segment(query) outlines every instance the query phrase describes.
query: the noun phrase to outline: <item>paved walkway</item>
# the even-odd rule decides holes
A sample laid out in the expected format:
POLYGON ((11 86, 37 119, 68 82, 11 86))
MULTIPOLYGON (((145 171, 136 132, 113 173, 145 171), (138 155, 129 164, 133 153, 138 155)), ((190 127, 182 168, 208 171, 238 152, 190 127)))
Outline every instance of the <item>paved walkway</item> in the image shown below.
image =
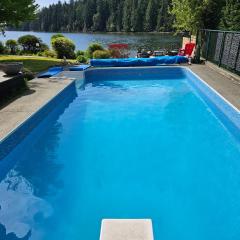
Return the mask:
POLYGON ((189 68, 194 72, 202 79, 206 82, 217 91, 225 98, 240 110, 240 81, 240 77, 238 77, 234 78, 229 75, 228 77, 225 75, 223 70, 213 66, 213 68, 209 66, 205 65, 193 65, 189 68))
POLYGON ((34 79, 28 82, 29 90, 13 101, 4 106, 0 110, 0 139, 3 138, 15 128, 23 122, 30 116, 44 105, 61 91, 73 81, 69 79, 59 79, 61 80, 53 79, 34 79))

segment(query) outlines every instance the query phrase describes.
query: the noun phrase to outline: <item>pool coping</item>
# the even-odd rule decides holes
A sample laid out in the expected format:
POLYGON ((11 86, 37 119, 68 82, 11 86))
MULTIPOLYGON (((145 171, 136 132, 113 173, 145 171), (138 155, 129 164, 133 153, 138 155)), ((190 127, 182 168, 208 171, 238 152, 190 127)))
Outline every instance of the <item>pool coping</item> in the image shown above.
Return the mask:
POLYGON ((240 110, 236 107, 216 90, 207 83, 195 73, 190 69, 187 69, 187 72, 190 72, 197 80, 195 81, 190 78, 190 80, 189 78, 190 84, 194 85, 194 88, 200 93, 201 97, 205 101, 208 106, 219 119, 228 130, 238 139, 240 139, 240 110))
POLYGON ((228 104, 236 111, 240 113, 240 110, 233 104, 228 100, 221 94, 215 89, 211 86, 199 76, 191 69, 189 68, 186 68, 188 72, 189 71, 197 78, 201 81, 201 83, 205 85, 209 88, 216 94, 221 98, 228 104))
POLYGON ((239 78, 235 78, 231 77, 224 69, 224 73, 222 70, 220 71, 216 68, 217 67, 213 68, 207 64, 194 64, 188 67, 190 68, 190 69, 209 85, 219 93, 227 100, 238 109, 240 110, 240 103, 239 99, 240 95, 240 76, 239 78))

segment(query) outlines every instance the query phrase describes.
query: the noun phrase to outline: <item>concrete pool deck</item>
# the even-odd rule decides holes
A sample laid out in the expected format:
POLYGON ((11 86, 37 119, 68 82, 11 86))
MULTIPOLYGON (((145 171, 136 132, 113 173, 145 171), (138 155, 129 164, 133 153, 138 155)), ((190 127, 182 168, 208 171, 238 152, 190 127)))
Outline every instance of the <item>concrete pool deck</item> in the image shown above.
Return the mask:
MULTIPOLYGON (((0 140, 7 136, 7 135, 30 116, 37 111, 71 83, 73 79, 78 79, 82 78, 83 74, 82 72, 62 72, 54 78, 49 79, 34 79, 28 82, 29 89, 21 95, 4 106, 0 107, 0 140)), ((204 65, 193 65, 188 67, 212 87, 217 91, 231 103, 240 110, 240 76, 233 77, 227 74, 228 72, 216 68, 212 66, 204 65)))
POLYGON ((217 67, 217 66, 210 63, 205 64, 207 65, 197 65, 195 64, 188 67, 195 73, 203 80, 207 83, 219 93, 227 100, 237 108, 240 110, 240 76, 235 75, 229 72, 217 67))

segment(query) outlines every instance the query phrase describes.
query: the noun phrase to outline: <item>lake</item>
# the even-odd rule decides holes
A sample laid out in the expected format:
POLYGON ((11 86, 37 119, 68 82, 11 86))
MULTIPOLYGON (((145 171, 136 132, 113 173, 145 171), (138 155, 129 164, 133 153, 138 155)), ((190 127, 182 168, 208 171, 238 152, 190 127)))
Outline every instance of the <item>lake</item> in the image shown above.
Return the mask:
MULTIPOLYGON (((93 42, 97 42, 107 47, 108 44, 115 43, 125 43, 129 44, 132 56, 136 55, 137 48, 142 48, 156 50, 165 48, 168 49, 178 49, 181 45, 182 39, 180 36, 176 36, 172 34, 164 33, 62 33, 67 37, 74 41, 77 50, 86 50, 89 44, 93 42)), ((9 39, 13 39, 17 40, 21 35, 31 34, 41 38, 44 43, 50 45, 51 36, 55 33, 37 32, 10 31, 6 31, 5 38, 0 34, 0 41, 5 41, 9 39)))

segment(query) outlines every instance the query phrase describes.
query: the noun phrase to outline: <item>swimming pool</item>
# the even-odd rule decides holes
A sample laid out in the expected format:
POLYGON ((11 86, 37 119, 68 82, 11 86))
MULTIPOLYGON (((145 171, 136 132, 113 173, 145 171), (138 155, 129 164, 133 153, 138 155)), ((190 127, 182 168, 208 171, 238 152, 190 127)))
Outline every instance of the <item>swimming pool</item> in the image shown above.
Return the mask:
POLYGON ((95 69, 86 71, 85 83, 78 81, 76 86, 72 84, 63 94, 55 99, 24 125, 1 143, 0 150, 0 229, 4 226, 8 232, 14 232, 19 238, 27 234, 28 239, 39 240, 76 239, 99 240, 101 219, 106 218, 151 218, 153 222, 154 236, 156 240, 213 240, 240 239, 240 171, 239 112, 230 105, 189 70, 181 67, 150 67, 152 68, 95 69))

